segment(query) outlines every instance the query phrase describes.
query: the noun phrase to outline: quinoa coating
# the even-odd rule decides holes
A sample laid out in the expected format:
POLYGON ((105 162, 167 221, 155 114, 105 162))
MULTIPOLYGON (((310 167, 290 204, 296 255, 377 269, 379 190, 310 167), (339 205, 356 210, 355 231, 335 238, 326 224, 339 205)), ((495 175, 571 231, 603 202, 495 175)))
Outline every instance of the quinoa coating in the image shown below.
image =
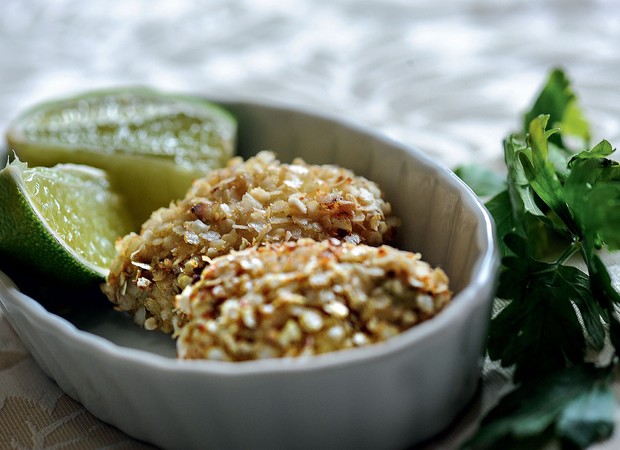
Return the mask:
POLYGON ((177 331, 177 353, 180 358, 237 361, 279 357, 294 357, 368 345, 382 341, 434 316, 451 301, 447 275, 439 268, 434 269, 420 259, 420 255, 386 246, 374 247, 344 243, 334 239, 317 242, 306 238, 295 242, 275 244, 238 251, 216 258, 202 272, 200 280, 184 289, 175 302, 189 320, 177 331))
POLYGON ((202 270, 211 259, 235 250, 272 242, 294 241, 303 237, 319 240, 334 237, 348 242, 378 245, 388 242, 393 235, 396 219, 391 216, 391 207, 382 197, 381 191, 376 184, 345 169, 330 165, 310 165, 299 159, 290 164, 279 163, 272 152, 264 151, 244 162, 240 157, 231 159, 225 168, 215 170, 193 183, 185 198, 157 211, 143 224, 140 234, 131 233, 116 243, 117 254, 102 290, 118 309, 132 313, 135 322, 147 329, 171 333, 174 320, 184 320, 173 311, 174 296, 199 277, 202 270))

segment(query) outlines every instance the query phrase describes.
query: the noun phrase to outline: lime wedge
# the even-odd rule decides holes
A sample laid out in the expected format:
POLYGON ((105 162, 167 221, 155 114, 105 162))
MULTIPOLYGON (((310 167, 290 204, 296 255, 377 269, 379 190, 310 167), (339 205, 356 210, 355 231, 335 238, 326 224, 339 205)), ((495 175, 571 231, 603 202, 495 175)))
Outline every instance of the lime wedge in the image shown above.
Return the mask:
POLYGON ((43 167, 28 168, 27 164, 16 159, 0 171, 0 251, 4 256, 55 277, 59 280, 77 285, 104 279, 115 253, 114 243, 117 238, 127 233, 132 228, 123 198, 112 191, 105 171, 91 167, 71 164, 61 164, 51 168, 43 167))
POLYGON ((234 152, 236 135, 236 121, 229 113, 214 104, 197 97, 167 94, 144 88, 127 88, 114 90, 90 92, 79 96, 40 104, 26 111, 12 123, 7 131, 8 147, 31 166, 52 166, 58 163, 72 163, 90 165, 108 171, 115 190, 125 195, 134 220, 134 228, 143 222, 156 209, 184 196, 194 179, 217 167, 224 165, 234 152))

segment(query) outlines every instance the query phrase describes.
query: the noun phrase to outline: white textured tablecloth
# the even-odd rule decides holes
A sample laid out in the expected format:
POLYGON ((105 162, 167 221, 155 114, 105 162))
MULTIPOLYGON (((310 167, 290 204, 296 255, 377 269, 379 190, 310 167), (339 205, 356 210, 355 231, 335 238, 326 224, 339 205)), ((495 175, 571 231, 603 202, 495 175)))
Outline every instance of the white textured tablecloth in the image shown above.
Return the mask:
MULTIPOLYGON (((271 101, 340 115, 413 145, 451 167, 472 162, 501 167, 501 138, 519 125, 522 112, 529 105, 552 67, 561 66, 567 71, 594 126, 595 140, 605 137, 617 146, 620 142, 620 5, 614 0, 434 0, 429 2, 406 0, 332 0, 325 2, 306 0, 248 0, 168 1, 130 0, 111 2, 88 2, 72 0, 3 0, 0 15, 0 128, 25 107, 42 100, 89 89, 130 84, 149 85, 163 89, 271 101)), ((90 415, 81 405, 72 400, 41 372, 5 319, 0 314, 0 448, 138 448, 145 446, 90 415)), ((504 372, 486 364, 479 394, 460 420, 438 438, 420 447, 426 449, 455 448, 473 432, 480 417, 507 387, 504 372)), ((620 448, 620 436, 595 447, 602 449, 620 448)))

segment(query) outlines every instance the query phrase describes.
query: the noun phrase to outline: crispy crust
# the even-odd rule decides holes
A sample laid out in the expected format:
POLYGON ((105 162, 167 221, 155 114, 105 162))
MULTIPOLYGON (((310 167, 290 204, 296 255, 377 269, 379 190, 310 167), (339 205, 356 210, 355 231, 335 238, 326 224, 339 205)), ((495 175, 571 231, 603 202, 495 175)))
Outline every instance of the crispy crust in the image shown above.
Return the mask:
POLYGON ((173 331, 173 297, 199 277, 201 271, 211 259, 232 251, 271 242, 286 242, 304 238, 319 240, 334 237, 346 242, 380 245, 390 241, 397 220, 391 216, 391 206, 382 199, 381 192, 376 184, 345 169, 329 165, 319 166, 296 160, 291 164, 279 163, 271 152, 262 152, 247 161, 234 157, 225 168, 214 171, 204 178, 195 181, 184 199, 156 211, 142 227, 140 234, 132 233, 117 242, 117 256, 113 263, 103 291, 119 310, 130 312, 137 323, 150 330, 173 331))
POLYGON ((334 239, 317 242, 306 238, 293 243, 273 244, 232 253, 215 259, 202 273, 200 280, 185 289, 177 298, 177 306, 187 317, 187 322, 177 330, 177 353, 180 358, 235 361, 316 354, 380 342, 434 316, 450 302, 447 275, 440 269, 434 269, 420 259, 420 255, 384 246, 378 248, 344 243, 334 239))

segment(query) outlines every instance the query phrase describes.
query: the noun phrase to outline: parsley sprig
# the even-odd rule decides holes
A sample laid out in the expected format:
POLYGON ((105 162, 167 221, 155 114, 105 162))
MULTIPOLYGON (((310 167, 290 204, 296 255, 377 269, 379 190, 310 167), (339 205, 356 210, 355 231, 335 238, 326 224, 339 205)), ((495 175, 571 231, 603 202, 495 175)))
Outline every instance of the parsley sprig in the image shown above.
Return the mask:
POLYGON ((456 172, 481 195, 493 194, 486 204, 495 221, 503 259, 497 294, 499 310, 490 323, 487 348, 489 357, 512 369, 515 387, 483 420, 478 432, 465 444, 466 448, 535 448, 554 440, 564 448, 582 448, 610 436, 613 431, 616 403, 612 391, 613 371, 620 355, 620 321, 617 311, 620 299, 600 252, 620 249, 620 165, 608 157, 615 151, 606 140, 590 147, 590 126, 579 107, 568 79, 562 69, 554 69, 532 108, 524 116, 523 130, 504 139, 504 155, 507 175, 505 179, 481 168, 463 167, 456 172))

